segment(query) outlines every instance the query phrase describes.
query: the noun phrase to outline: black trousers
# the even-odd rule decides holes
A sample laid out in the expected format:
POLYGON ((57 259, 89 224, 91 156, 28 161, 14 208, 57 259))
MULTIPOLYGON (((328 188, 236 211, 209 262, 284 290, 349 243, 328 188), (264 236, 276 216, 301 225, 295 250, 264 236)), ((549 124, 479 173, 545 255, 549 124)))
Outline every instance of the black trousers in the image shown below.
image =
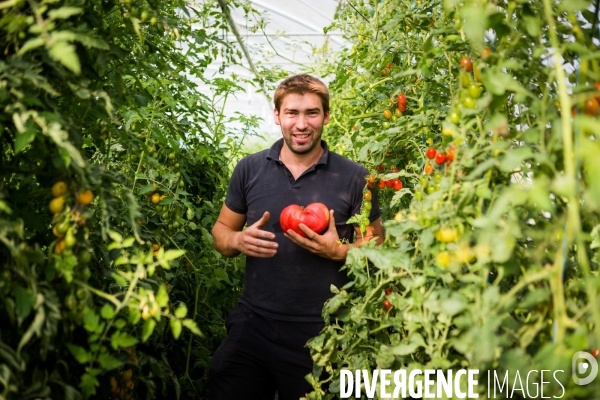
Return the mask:
POLYGON ((284 321, 268 318, 254 312, 242 303, 238 303, 229 315, 226 322, 228 336, 216 351, 211 362, 209 372, 209 400, 273 400, 276 391, 280 400, 297 400, 313 390, 304 377, 312 371, 313 364, 308 348, 304 347, 309 339, 318 335, 324 326, 324 322, 296 322, 284 321))

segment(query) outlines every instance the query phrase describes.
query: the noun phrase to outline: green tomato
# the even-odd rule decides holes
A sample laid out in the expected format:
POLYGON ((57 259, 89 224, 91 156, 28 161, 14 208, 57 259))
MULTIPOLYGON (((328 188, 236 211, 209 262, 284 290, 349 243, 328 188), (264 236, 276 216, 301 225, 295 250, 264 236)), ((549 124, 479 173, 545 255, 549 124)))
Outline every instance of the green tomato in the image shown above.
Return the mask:
POLYGON ((84 264, 88 264, 91 260, 91 256, 90 252, 84 249, 84 250, 81 251, 79 255, 79 259, 80 263, 84 264))
POLYGON ((419 181, 419 183, 422 188, 426 188, 428 185, 428 181, 425 177, 421 177, 419 181))
POLYGON ((449 120, 454 124, 458 124, 460 120, 460 116, 459 112, 455 110, 456 111, 452 111, 449 115, 449 120))
POLYGON ((155 211, 158 212, 162 212, 163 208, 161 205, 156 205, 155 207, 155 211))
POLYGON ((89 280, 90 276, 91 276, 91 272, 90 268, 86 266, 82 269, 81 273, 84 280, 85 281, 89 280))
POLYGON ((434 193, 436 190, 434 186, 432 185, 427 187, 427 192, 430 194, 434 193))
POLYGON ((434 181, 437 183, 441 181, 442 177, 443 177, 441 173, 437 172, 439 173, 435 173, 434 177, 434 181))
POLYGON ((480 97, 482 92, 482 90, 481 86, 477 83, 474 82, 469 85, 468 90, 469 95, 474 99, 476 99, 480 97))
POLYGON ((71 248, 72 247, 76 244, 77 241, 71 229, 68 229, 65 236, 64 240, 67 248, 71 248))
POLYGON ((363 204, 365 210, 369 210, 369 212, 372 208, 372 203, 369 201, 364 201, 363 204))
POLYGON ((414 195, 415 200, 420 201, 422 200, 423 196, 423 192, 421 191, 416 191, 414 195))
POLYGON ((466 108, 473 109, 476 107, 476 103, 474 99, 471 97, 465 97, 463 100, 463 106, 466 108))
POLYGON ((391 125, 390 124, 390 123, 386 121, 387 122, 383 122, 382 127, 385 129, 389 129, 391 125))
POLYGON ((470 75, 466 73, 462 73, 461 76, 461 83, 464 88, 466 88, 471 84, 471 80, 470 75))

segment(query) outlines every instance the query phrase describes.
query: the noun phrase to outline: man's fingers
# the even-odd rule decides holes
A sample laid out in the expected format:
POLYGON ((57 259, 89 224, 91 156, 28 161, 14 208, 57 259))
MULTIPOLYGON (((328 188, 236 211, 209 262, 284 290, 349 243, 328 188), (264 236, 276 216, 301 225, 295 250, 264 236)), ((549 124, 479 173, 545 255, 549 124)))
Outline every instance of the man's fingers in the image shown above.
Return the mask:
POLYGON ((329 212, 330 214, 328 231, 331 231, 336 229, 335 224, 334 214, 334 210, 333 209, 329 212))
POLYGON ((252 226, 258 229, 262 228, 269 220, 270 218, 270 213, 267 211, 265 211, 265 212, 261 218, 254 224, 252 226))
POLYGON ((309 239, 316 240, 321 235, 319 235, 309 228, 304 224, 299 224, 298 226, 305 234, 309 239))
POLYGON ((263 230, 257 229, 253 231, 253 237, 264 239, 268 239, 271 240, 275 239, 275 234, 271 232, 263 230))
POLYGON ((279 245, 275 242, 268 241, 250 237, 245 240, 246 244, 250 246, 254 246, 269 249, 277 249, 279 245))
POLYGON ((245 254, 250 256, 262 258, 267 258, 272 257, 278 252, 275 250, 271 249, 267 249, 265 248, 252 245, 249 245, 246 250, 245 254))

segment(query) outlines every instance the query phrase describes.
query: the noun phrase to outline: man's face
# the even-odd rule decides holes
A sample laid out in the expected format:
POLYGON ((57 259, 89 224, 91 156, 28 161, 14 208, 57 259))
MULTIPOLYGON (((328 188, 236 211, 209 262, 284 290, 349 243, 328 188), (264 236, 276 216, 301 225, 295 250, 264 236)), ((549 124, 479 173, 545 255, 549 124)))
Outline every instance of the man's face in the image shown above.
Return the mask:
POLYGON ((280 107, 280 112, 275 109, 274 114, 275 123, 281 126, 281 128, 285 143, 290 150, 296 154, 306 154, 311 152, 320 142, 323 126, 329 122, 329 112, 324 113, 320 98, 315 93, 307 93, 303 95, 295 94, 289 94, 284 97, 280 107))

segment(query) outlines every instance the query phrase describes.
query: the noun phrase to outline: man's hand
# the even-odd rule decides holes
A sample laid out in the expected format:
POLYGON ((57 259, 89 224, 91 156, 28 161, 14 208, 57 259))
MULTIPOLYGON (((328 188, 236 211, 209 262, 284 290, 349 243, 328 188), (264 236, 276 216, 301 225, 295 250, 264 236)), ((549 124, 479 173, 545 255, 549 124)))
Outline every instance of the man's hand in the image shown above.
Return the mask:
POLYGON ((295 243, 313 253, 322 257, 338 261, 342 261, 345 259, 347 252, 347 245, 340 245, 339 238, 335 225, 334 214, 334 210, 330 210, 330 216, 328 230, 321 236, 303 224, 299 224, 299 228, 306 234, 307 238, 302 237, 302 236, 290 229, 283 234, 295 243))
POLYGON ((263 215, 261 219, 241 232, 237 232, 233 241, 233 247, 238 251, 248 256, 263 258, 269 258, 274 256, 277 251, 278 244, 269 240, 275 239, 275 234, 261 229, 270 219, 270 214, 267 210, 263 215))

